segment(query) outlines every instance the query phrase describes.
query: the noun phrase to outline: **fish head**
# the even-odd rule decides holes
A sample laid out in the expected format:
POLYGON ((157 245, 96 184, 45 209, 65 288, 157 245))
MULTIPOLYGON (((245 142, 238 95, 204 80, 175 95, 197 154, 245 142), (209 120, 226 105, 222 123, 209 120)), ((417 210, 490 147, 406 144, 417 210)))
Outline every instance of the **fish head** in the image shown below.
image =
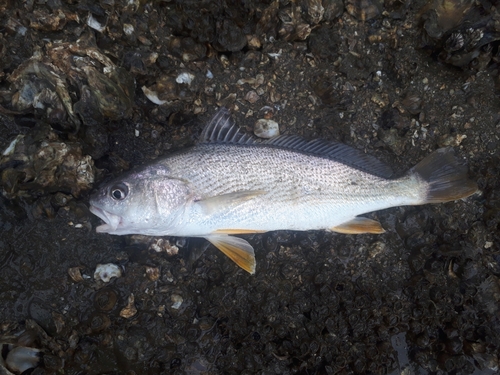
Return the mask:
POLYGON ((191 197, 187 183, 181 180, 160 174, 153 174, 141 172, 130 174, 114 180, 99 188, 90 198, 90 211, 105 222, 96 228, 96 232, 120 235, 129 234, 162 235, 169 235, 168 231, 182 215, 191 197))

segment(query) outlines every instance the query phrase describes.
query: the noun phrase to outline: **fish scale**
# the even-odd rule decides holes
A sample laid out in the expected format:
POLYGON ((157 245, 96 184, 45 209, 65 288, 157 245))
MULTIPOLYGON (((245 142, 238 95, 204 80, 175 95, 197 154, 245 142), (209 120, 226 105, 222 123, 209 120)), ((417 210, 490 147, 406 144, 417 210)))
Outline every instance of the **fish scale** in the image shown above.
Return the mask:
POLYGON ((95 228, 99 232, 120 235, 132 234, 204 237, 247 272, 255 273, 254 248, 246 240, 232 235, 280 230, 318 230, 323 229, 350 234, 371 233, 376 234, 385 232, 379 222, 357 215, 396 206, 446 202, 469 196, 477 190, 477 185, 467 178, 467 169, 455 156, 452 148, 438 149, 400 178, 393 178, 391 169, 371 156, 343 144, 321 140, 308 141, 296 136, 282 136, 262 142, 240 131, 226 109, 221 109, 203 130, 200 143, 193 148, 170 155, 149 165, 130 172, 99 188, 91 197, 89 209, 106 223, 95 228))

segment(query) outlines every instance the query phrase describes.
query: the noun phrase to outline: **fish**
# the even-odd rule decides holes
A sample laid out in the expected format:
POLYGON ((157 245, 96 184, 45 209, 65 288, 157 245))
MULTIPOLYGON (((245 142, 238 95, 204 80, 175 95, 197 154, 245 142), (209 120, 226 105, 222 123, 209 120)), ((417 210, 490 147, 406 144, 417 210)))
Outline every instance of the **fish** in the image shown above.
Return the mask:
POLYGON ((204 128, 196 145, 161 158, 148 165, 134 169, 102 186, 90 197, 90 211, 105 222, 96 228, 96 232, 117 235, 138 234, 156 236, 201 237, 207 240, 247 272, 255 274, 256 265, 254 249, 246 240, 236 235, 283 230, 301 231, 312 230, 324 230, 347 234, 379 234, 385 232, 380 222, 359 215, 392 207, 453 201, 470 196, 478 190, 477 184, 467 177, 468 168, 456 155, 452 147, 437 149, 403 175, 395 178, 391 168, 374 157, 342 143, 317 139, 309 141, 295 135, 283 135, 264 141, 244 132, 237 126, 226 108, 221 108, 204 128))

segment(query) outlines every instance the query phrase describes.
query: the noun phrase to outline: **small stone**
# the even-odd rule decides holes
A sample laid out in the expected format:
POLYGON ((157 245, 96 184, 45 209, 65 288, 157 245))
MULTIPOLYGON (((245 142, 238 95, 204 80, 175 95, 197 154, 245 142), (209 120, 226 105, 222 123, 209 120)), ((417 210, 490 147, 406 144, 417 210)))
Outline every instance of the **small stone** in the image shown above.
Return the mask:
POLYGON ((259 100, 259 96, 256 91, 252 90, 250 90, 245 96, 245 100, 252 104, 258 101, 259 100))

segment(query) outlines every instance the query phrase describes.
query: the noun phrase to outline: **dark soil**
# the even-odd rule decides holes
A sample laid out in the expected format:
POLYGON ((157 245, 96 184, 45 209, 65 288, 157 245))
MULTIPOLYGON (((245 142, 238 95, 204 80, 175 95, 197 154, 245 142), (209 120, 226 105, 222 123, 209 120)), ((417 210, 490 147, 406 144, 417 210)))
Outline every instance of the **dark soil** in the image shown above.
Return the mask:
POLYGON ((25 135, 14 153, 0 157, 0 345, 4 359, 13 345, 42 349, 43 361, 32 374, 490 374, 498 372, 500 345, 500 239, 499 64, 499 14, 489 1, 384 1, 323 1, 325 12, 320 16, 313 12, 322 1, 159 1, 152 2, 51 0, 18 2, 0 1, 0 148, 3 152, 19 134, 25 135), (244 237, 256 248, 257 268, 255 276, 245 273, 214 248, 198 239, 122 237, 94 233, 100 222, 87 208, 90 191, 109 177, 195 143, 203 126, 221 105, 230 108, 238 125, 250 132, 256 120, 269 111, 283 133, 341 141, 377 157, 402 174, 438 147, 452 146, 467 162, 480 191, 467 199, 445 204, 394 208, 367 215, 381 221, 385 234, 351 236, 325 232, 279 232, 244 237), (107 283, 93 279, 97 264, 114 263, 124 272, 107 283), (149 88, 163 104, 155 104, 144 95, 149 88), (186 72, 192 83, 178 83, 180 74, 186 72), (89 172, 77 181, 82 164, 89 172))

